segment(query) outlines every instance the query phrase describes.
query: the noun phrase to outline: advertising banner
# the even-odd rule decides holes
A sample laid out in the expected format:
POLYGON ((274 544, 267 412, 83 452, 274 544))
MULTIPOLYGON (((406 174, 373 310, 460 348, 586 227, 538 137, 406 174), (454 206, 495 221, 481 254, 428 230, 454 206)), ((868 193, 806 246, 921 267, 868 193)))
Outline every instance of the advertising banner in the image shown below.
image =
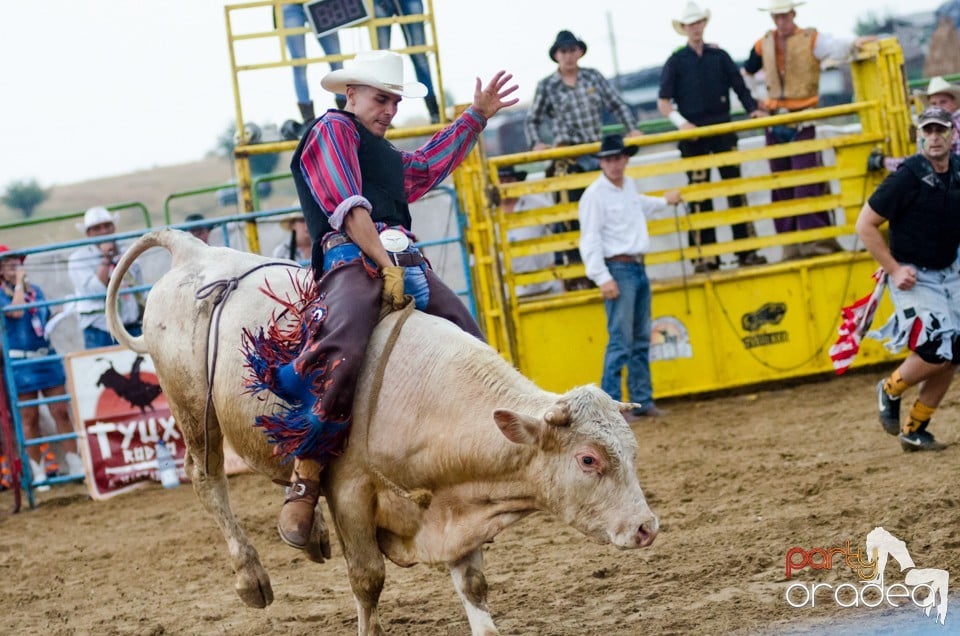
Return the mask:
MULTIPOLYGON (((88 489, 93 500, 103 500, 147 485, 152 481, 158 481, 156 453, 158 441, 162 440, 174 459, 181 482, 188 480, 184 468, 185 447, 182 434, 170 411, 150 356, 116 346, 75 352, 64 357, 73 407, 74 422, 78 435, 78 442, 84 462, 88 489)), ((225 448, 227 473, 242 472, 246 467, 231 449, 225 448)))
POLYGON ((85 466, 87 487, 92 498, 101 500, 145 486, 151 481, 157 481, 156 444, 162 439, 175 461, 181 481, 187 480, 183 468, 185 450, 182 435, 170 412, 149 356, 117 346, 83 351, 67 355, 64 359, 73 400, 74 421, 85 466))

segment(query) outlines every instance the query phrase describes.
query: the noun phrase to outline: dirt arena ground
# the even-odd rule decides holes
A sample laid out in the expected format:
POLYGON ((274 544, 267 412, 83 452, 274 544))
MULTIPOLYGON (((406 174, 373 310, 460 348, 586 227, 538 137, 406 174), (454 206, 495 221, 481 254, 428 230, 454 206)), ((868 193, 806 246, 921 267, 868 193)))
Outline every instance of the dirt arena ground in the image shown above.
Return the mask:
MULTIPOLYGON (((857 578, 841 563, 829 571, 805 569, 787 582, 783 562, 790 547, 862 546, 867 532, 880 525, 905 542, 918 567, 945 569, 960 577, 957 471, 960 460, 960 388, 953 386, 931 430, 956 445, 939 454, 906 454, 878 425, 873 387, 882 369, 757 393, 663 403, 670 411, 664 419, 634 425, 640 444, 638 471, 650 502, 662 519, 662 532, 652 548, 624 553, 595 544, 547 515, 534 515, 504 532, 484 551, 493 617, 503 634, 560 635, 774 633, 958 633, 960 598, 953 593, 945 629, 913 606, 882 609, 840 608, 828 597, 814 607, 792 608, 784 599, 792 582, 857 583, 857 578)), ((39 508, 11 516, 12 494, 0 494, 0 573, 5 587, 0 634, 356 634, 355 611, 338 545, 332 561, 317 566, 279 542, 274 527, 281 497, 278 488, 254 474, 230 478, 234 506, 258 549, 272 581, 276 602, 265 610, 249 609, 236 597, 221 535, 188 486, 166 492, 158 486, 100 503, 90 501, 79 484, 39 494, 39 508)), ((390 634, 469 634, 469 626, 444 569, 422 565, 403 570, 389 564, 380 613, 390 634)), ((886 569, 887 583, 903 580, 893 563, 886 569)))

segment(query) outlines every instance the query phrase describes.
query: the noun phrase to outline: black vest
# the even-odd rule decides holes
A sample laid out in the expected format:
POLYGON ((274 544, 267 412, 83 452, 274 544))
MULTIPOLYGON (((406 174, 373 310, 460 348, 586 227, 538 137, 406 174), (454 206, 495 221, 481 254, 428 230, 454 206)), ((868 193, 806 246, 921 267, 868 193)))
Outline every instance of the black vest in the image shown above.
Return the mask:
MULTIPOLYGON (((374 221, 411 229, 411 217, 406 197, 401 153, 386 139, 373 135, 350 113, 343 111, 334 111, 347 116, 354 124, 360 136, 358 158, 363 195, 372 205, 371 217, 374 221)), ((301 157, 305 143, 309 135, 305 133, 291 160, 291 170, 301 206, 313 243, 311 263, 318 276, 322 270, 323 258, 321 240, 324 235, 333 230, 328 219, 333 210, 325 212, 314 198, 301 169, 301 157)), ((311 122, 307 130, 311 130, 319 119, 311 122)))

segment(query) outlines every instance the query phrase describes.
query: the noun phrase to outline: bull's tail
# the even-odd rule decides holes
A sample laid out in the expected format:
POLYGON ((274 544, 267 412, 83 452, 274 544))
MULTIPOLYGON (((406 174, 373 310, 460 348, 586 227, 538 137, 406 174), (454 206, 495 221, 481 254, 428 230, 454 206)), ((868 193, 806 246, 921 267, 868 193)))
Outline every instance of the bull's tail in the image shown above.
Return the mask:
POLYGON ((142 236, 124 252, 117 264, 108 284, 106 300, 106 318, 110 331, 120 344, 138 353, 149 353, 143 336, 132 336, 125 328, 118 316, 118 294, 125 275, 133 262, 144 252, 155 247, 163 247, 173 255, 174 266, 185 252, 202 249, 205 245, 190 234, 176 230, 165 229, 148 233, 142 236))

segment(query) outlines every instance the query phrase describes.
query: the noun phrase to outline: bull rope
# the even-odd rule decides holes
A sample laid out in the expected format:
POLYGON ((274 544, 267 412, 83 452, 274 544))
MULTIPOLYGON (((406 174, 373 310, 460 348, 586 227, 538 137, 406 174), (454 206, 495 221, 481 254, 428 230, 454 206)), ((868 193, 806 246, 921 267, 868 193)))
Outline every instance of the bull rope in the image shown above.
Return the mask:
POLYGON ((208 323, 205 353, 205 359, 207 363, 207 388, 203 419, 204 429, 204 472, 209 476, 209 409, 212 402, 212 390, 218 354, 219 338, 219 327, 223 306, 229 297, 238 287, 241 280, 260 269, 272 266, 299 267, 284 262, 277 261, 260 264, 248 270, 239 276, 213 281, 199 288, 195 293, 195 300, 205 300, 213 296, 212 300, 213 306, 208 323), (211 360, 210 344, 211 331, 213 335, 214 343, 211 360))
MULTIPOLYGON (((369 440, 370 424, 374 421, 378 405, 380 391, 385 373, 385 369, 404 323, 412 314, 414 307, 414 302, 408 295, 406 304, 400 311, 400 315, 391 331, 385 344, 375 373, 373 387, 370 399, 372 406, 370 417, 367 428, 365 442, 367 449, 366 455, 369 459, 369 440)), ((423 509, 429 508, 433 495, 427 490, 421 489, 410 491, 395 483, 374 466, 368 467, 382 486, 386 487, 397 495, 414 503, 423 509)))

